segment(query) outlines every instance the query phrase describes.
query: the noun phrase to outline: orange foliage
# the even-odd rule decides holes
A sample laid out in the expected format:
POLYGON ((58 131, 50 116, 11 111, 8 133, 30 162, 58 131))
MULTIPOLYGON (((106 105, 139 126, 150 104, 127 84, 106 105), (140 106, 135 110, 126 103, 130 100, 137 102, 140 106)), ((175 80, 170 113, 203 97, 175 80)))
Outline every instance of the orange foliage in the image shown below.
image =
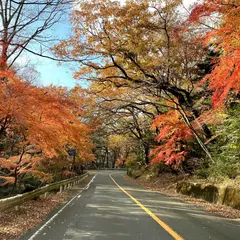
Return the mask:
POLYGON ((27 146, 27 145, 32 144, 41 148, 48 157, 53 157, 57 155, 57 151, 65 151, 64 146, 66 143, 70 143, 80 149, 83 155, 83 144, 86 144, 90 149, 91 145, 89 141, 89 135, 91 131, 88 126, 80 121, 78 117, 81 112, 78 105, 68 97, 66 89, 53 87, 52 86, 45 88, 38 88, 17 78, 8 78, 8 81, 1 84, 0 98, 1 102, 0 110, 1 130, 5 127, 8 134, 11 135, 17 134, 22 137, 22 143, 27 146), (74 115, 77 111, 78 116, 74 115))
POLYGON ((153 157, 150 164, 159 164, 160 162, 164 162, 168 165, 174 165, 178 166, 184 160, 187 155, 187 150, 185 144, 189 141, 193 140, 194 137, 192 132, 186 124, 182 120, 178 112, 176 111, 169 111, 168 113, 157 116, 154 121, 151 128, 154 129, 158 128, 159 132, 156 138, 156 141, 160 142, 161 145, 157 147, 151 151, 150 156, 153 157))
POLYGON ((126 159, 125 158, 121 158, 117 160, 115 164, 115 167, 120 167, 124 165, 126 161, 126 159))
POLYGON ((224 1, 220 0, 205 0, 201 3, 196 5, 190 16, 189 21, 196 24, 198 21, 205 22, 209 21, 209 16, 218 18, 217 22, 220 26, 213 26, 217 28, 209 28, 205 36, 203 36, 202 41, 207 45, 211 44, 216 52, 220 53, 220 57, 214 59, 214 67, 212 72, 203 78, 202 83, 209 79, 209 89, 214 91, 213 95, 212 102, 215 107, 222 105, 232 90, 236 93, 240 93, 240 33, 239 29, 240 23, 240 0, 228 0, 224 1))
POLYGON ((66 178, 70 178, 75 176, 76 174, 73 172, 66 170, 67 171, 63 171, 62 175, 66 178))
MULTIPOLYGON (((68 143, 77 150, 79 158, 86 161, 90 161, 94 158, 92 152, 93 145, 91 141, 90 136, 92 129, 80 119, 83 113, 81 109, 80 100, 71 99, 71 95, 65 88, 49 86, 50 87, 37 87, 32 85, 28 82, 24 81, 9 71, 0 71, 0 78, 2 81, 0 84, 0 99, 1 103, 0 110, 0 131, 2 139, 9 138, 12 142, 12 150, 7 155, 11 154, 8 159, 0 158, 0 166, 9 170, 9 176, 15 174, 15 176, 24 173, 30 172, 35 175, 44 177, 42 173, 33 168, 40 162, 45 157, 58 159, 59 154, 67 154, 65 147, 68 143), (27 154, 27 149, 31 145, 42 157, 33 156, 34 154, 27 154)), ((1 155, 5 156, 5 150, 2 150, 1 155)), ((2 177, 7 180, 6 176, 2 177)))

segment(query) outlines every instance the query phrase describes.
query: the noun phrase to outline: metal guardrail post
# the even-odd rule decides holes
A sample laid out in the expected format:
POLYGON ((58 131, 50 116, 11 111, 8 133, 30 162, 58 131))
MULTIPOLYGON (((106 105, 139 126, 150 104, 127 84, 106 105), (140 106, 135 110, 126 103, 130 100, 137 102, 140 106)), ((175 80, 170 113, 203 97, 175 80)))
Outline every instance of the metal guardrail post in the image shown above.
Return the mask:
POLYGON ((43 195, 46 197, 48 193, 55 190, 59 190, 61 192, 66 189, 69 184, 70 188, 76 181, 80 182, 86 178, 89 174, 90 173, 88 173, 83 174, 83 175, 69 179, 64 180, 59 182, 53 183, 34 190, 33 191, 22 194, 19 194, 15 196, 7 198, 1 199, 0 200, 0 210, 3 210, 8 208, 11 207, 17 206, 26 201, 29 200, 33 199, 42 195, 43 195))

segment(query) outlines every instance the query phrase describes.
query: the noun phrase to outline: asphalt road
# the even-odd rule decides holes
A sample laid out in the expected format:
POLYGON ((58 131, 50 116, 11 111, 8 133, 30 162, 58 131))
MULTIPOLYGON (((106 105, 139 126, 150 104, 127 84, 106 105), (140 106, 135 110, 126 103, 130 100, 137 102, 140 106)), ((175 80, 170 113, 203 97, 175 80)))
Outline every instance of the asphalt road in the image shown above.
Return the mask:
POLYGON ((124 172, 110 171, 97 171, 91 181, 84 189, 79 190, 78 194, 65 205, 50 216, 43 225, 23 236, 20 240, 77 240, 81 239, 98 240, 104 240, 108 239, 117 240, 121 239, 142 240, 163 240, 178 239, 205 240, 209 239, 214 240, 240 240, 240 221, 233 221, 225 219, 216 215, 207 213, 199 207, 193 206, 170 198, 159 193, 145 190, 124 179, 124 172))

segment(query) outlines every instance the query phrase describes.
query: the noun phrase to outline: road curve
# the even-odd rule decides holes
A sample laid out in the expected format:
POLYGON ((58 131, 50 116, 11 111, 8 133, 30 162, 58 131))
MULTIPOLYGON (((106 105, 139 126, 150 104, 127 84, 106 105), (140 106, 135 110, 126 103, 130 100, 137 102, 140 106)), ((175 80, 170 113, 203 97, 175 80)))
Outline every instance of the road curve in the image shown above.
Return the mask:
POLYGON ((172 199, 157 192, 148 191, 141 188, 126 180, 123 172, 111 171, 99 171, 91 174, 94 176, 89 184, 65 205, 54 214, 41 226, 19 238, 22 240, 71 240, 87 239, 92 240, 104 240, 108 239, 117 240, 121 239, 142 240, 169 240, 173 239, 180 240, 184 239, 199 240, 240 240, 240 221, 232 221, 206 212, 199 207, 189 205, 180 201, 172 199))

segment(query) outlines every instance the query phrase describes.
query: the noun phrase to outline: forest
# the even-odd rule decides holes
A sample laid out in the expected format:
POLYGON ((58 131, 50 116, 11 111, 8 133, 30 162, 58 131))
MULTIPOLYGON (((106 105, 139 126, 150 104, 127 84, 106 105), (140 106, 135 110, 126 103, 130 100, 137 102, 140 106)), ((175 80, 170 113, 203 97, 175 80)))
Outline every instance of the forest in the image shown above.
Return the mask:
POLYGON ((0 198, 33 190, 46 184, 81 174, 83 169, 114 168, 127 168, 128 174, 136 178, 145 172, 154 173, 158 176, 163 173, 178 175, 183 174, 203 179, 213 179, 220 181, 227 179, 240 180, 240 0, 209 0, 197 1, 187 9, 180 0, 128 0, 124 2, 105 0, 79 1, 74 5, 70 14, 71 33, 68 38, 59 41, 50 39, 49 35, 45 34, 66 12, 67 6, 72 6, 73 2, 65 0, 26 0, 20 1, 6 0, 0 2, 0 128, 0 198), (46 86, 36 84, 36 71, 31 67, 22 67, 17 60, 24 54, 32 54, 40 58, 47 58, 65 65, 73 63, 78 66, 72 75, 77 84, 72 88, 52 85, 46 86), (37 44, 44 47, 50 46, 50 55, 36 48, 37 44), (87 87, 80 84, 87 81, 87 87))

